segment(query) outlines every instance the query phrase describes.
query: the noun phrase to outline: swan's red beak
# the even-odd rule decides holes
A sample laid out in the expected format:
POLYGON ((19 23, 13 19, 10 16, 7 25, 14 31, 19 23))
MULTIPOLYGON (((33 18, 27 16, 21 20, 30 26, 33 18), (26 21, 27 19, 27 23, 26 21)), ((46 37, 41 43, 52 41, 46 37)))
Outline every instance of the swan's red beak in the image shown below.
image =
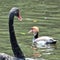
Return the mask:
POLYGON ((18 19, 20 21, 22 21, 22 18, 19 14, 18 19))

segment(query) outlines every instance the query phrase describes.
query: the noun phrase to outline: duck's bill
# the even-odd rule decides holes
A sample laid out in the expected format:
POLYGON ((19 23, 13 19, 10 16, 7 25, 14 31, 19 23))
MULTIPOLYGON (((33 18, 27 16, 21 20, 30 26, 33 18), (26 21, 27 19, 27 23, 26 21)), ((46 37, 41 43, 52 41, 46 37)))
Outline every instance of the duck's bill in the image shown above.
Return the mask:
POLYGON ((33 31, 31 30, 27 33, 31 33, 33 31))

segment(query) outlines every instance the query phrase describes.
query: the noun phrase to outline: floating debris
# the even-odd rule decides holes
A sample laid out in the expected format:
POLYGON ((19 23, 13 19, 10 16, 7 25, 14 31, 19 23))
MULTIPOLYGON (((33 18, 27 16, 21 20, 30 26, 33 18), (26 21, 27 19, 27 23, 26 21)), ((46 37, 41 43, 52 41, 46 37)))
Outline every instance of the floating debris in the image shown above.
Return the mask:
POLYGON ((34 53, 33 56, 35 58, 43 56, 38 52, 34 53))
POLYGON ((27 58, 24 60, 44 60, 46 59, 40 58, 27 58))
POLYGON ((50 52, 54 50, 53 48, 49 48, 51 49, 46 49, 46 52, 50 52))
POLYGON ((44 53, 41 55, 50 55, 52 53, 44 53))
POLYGON ((37 20, 33 20, 33 22, 37 22, 37 20))
POLYGON ((20 34, 25 35, 27 33, 21 32, 20 33, 20 34))
POLYGON ((43 18, 47 20, 49 18, 47 17, 43 18))

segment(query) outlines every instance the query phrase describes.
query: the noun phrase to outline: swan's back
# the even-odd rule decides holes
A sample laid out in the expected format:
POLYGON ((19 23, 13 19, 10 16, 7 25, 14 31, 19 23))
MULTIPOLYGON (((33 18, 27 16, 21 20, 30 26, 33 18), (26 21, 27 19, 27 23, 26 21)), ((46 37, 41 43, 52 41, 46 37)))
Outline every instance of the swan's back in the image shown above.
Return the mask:
MULTIPOLYGON (((10 55, 4 53, 0 53, 0 60, 23 60, 23 59, 18 58, 10 56, 10 55)), ((30 58, 25 58, 25 60, 34 60, 36 59, 30 58)))

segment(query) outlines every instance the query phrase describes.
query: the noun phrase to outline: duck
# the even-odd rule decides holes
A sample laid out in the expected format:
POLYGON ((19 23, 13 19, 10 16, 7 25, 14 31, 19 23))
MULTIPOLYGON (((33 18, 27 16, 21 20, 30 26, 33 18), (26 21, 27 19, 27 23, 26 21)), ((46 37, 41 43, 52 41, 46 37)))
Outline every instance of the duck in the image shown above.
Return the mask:
POLYGON ((39 29, 37 26, 33 26, 33 28, 32 26, 28 33, 33 33, 34 37, 33 35, 32 46, 39 48, 50 48, 50 45, 53 45, 56 49, 56 45, 57 41, 51 37, 49 36, 42 36, 38 37, 39 29))

